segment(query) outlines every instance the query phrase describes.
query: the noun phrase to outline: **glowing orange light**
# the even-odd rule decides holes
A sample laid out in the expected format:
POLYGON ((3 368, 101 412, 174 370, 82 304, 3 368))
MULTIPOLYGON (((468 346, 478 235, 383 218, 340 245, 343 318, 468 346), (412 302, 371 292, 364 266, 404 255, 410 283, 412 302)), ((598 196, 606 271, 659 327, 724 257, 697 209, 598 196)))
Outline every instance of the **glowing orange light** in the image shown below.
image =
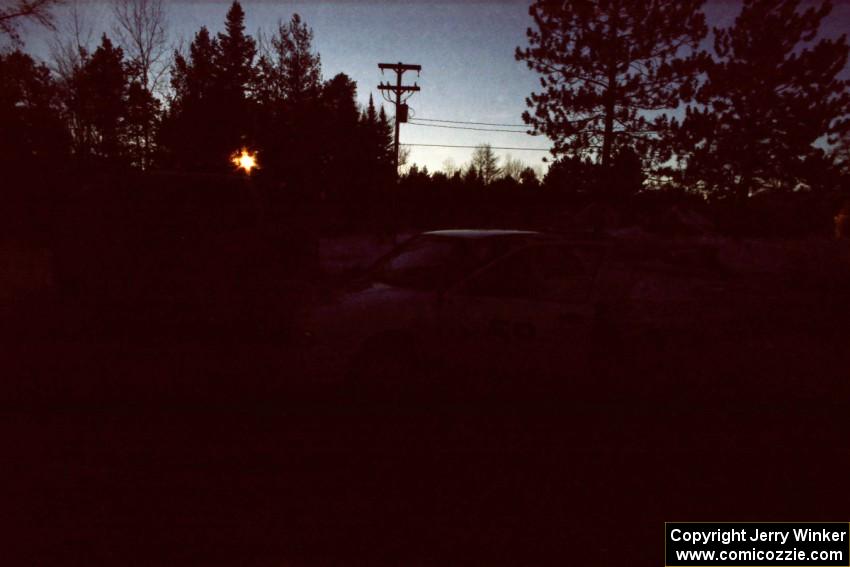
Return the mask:
POLYGON ((232 163, 238 168, 250 174, 253 169, 259 168, 256 157, 257 152, 249 153, 246 148, 242 148, 239 152, 234 153, 231 159, 232 163))

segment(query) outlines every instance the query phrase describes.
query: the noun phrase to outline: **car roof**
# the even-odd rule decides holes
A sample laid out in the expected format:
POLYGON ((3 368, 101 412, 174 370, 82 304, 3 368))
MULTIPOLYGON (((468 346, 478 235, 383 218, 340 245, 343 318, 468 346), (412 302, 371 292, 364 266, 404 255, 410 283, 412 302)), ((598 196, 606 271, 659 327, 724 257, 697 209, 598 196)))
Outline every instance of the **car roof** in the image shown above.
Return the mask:
POLYGON ((543 234, 535 231, 519 230, 489 229, 454 229, 452 230, 441 230, 424 232, 422 235, 464 239, 478 239, 496 237, 522 236, 526 237, 539 236, 543 234))

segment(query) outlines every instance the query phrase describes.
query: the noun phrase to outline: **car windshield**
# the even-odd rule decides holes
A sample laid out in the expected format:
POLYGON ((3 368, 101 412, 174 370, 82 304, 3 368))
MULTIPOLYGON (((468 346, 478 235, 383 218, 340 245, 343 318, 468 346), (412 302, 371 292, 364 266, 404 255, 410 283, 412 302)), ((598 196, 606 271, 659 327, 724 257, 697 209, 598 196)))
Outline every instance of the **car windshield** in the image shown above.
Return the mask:
POLYGON ((491 238, 476 240, 445 237, 433 235, 427 235, 416 238, 404 245, 378 265, 372 276, 373 280, 399 287, 427 290, 436 290, 443 289, 503 254, 509 249, 510 243, 504 239, 491 238))

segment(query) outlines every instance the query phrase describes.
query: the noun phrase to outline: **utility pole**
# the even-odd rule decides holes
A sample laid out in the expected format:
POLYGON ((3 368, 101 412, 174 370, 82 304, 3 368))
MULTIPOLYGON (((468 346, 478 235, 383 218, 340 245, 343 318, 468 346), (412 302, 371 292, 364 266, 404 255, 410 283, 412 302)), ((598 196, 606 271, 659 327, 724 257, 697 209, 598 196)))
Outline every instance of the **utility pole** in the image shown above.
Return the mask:
POLYGON ((416 71, 417 75, 421 70, 421 65, 411 64, 405 64, 398 62, 397 64, 383 63, 379 63, 378 67, 381 71, 388 70, 394 71, 397 75, 395 85, 388 82, 382 82, 377 86, 384 96, 384 98, 395 105, 395 129, 394 136, 395 164, 396 172, 398 175, 399 157, 399 141, 400 123, 407 122, 407 105, 403 103, 415 92, 420 90, 419 86, 415 83, 411 86, 407 85, 402 85, 402 76, 405 71, 416 71), (394 100, 385 98, 384 91, 395 94, 394 100), (402 98, 403 93, 412 93, 403 99, 402 98))

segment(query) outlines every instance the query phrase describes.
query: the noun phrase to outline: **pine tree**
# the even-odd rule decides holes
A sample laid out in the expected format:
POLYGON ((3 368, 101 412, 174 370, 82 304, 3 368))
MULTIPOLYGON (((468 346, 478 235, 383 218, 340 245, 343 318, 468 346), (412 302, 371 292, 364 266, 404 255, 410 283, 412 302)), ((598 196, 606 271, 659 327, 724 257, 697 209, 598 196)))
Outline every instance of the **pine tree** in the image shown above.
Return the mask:
POLYGON ((378 118, 378 125, 379 145, 382 150, 381 155, 381 159, 391 171, 394 169, 395 160, 394 153, 394 138, 393 125, 390 123, 383 106, 381 106, 378 118))
POLYGON ((818 177, 824 153, 814 142, 825 138, 834 141, 847 131, 847 117, 850 113, 850 97, 847 92, 848 82, 839 77, 847 62, 848 48, 845 38, 816 40, 820 23, 832 10, 829 1, 802 11, 799 0, 746 0, 733 26, 715 32, 714 48, 717 58, 708 65, 706 81, 697 94, 698 105, 691 105, 678 132, 679 153, 686 166, 686 180, 692 185, 715 194, 735 194, 740 200, 765 188, 793 189, 818 177))
POLYGON ((226 15, 225 30, 217 35, 218 47, 215 58, 216 71, 214 75, 215 80, 214 101, 216 107, 214 111, 216 130, 215 137, 220 149, 217 153, 226 164, 227 156, 243 146, 253 143, 256 135, 252 110, 249 104, 250 90, 254 83, 255 70, 253 65, 256 52, 256 44, 253 38, 245 34, 245 14, 239 2, 234 0, 226 15))
POLYGON ((130 163, 135 167, 143 169, 149 167, 153 151, 153 136, 155 129, 158 125, 161 114, 161 105, 159 100, 137 80, 131 80, 128 86, 126 97, 125 143, 130 163))
POLYGON ((339 73, 323 85, 321 96, 321 103, 326 114, 338 128, 351 129, 355 128, 359 120, 359 114, 356 99, 356 83, 344 73, 339 73))
POLYGON ((657 117, 651 123, 647 113, 672 109, 689 96, 700 56, 693 54, 706 34, 705 18, 700 10, 703 0, 655 0, 647 2, 628 0, 589 0, 582 2, 564 2, 552 0, 538 0, 528 9, 537 28, 526 31, 530 47, 516 50, 516 59, 525 61, 529 68, 541 74, 542 92, 532 93, 526 101, 532 111, 523 113, 524 121, 553 140, 553 154, 595 158, 606 167, 619 146, 632 146, 648 159, 659 162, 667 158, 659 141, 667 134, 666 119, 657 117))
POLYGON ((0 226, 4 226, 4 237, 27 234, 39 239, 54 234, 63 215, 56 216, 56 197, 68 186, 69 178, 65 177, 70 139, 61 115, 61 102, 58 88, 46 66, 35 62, 32 57, 20 51, 0 54, 0 168, 3 172, 1 193, 0 226))
POLYGON ((43 64, 37 64, 31 56, 20 51, 16 51, 0 55, 0 76, 4 78, 0 83, 0 158, 0 167, 7 175, 19 172, 29 177, 46 166, 54 167, 63 159, 68 150, 68 133, 61 119, 61 104, 58 87, 52 79, 49 69, 43 64))
POLYGON ((298 14, 293 14, 289 22, 279 21, 277 29, 259 62, 259 90, 264 103, 277 105, 284 103, 291 107, 295 107, 314 100, 320 95, 322 84, 320 56, 312 49, 313 32, 302 20, 298 14))
POLYGON ((322 181, 331 192, 344 192, 344 198, 350 200, 358 198, 361 187, 364 183, 364 171, 363 148, 360 137, 363 132, 360 123, 360 117, 356 100, 356 83, 343 73, 339 73, 324 84, 321 95, 321 121, 313 126, 321 130, 323 162, 322 181))
POLYGON ((126 117, 126 100, 128 85, 128 79, 122 49, 113 45, 110 39, 104 34, 98 47, 74 72, 66 97, 66 105, 76 125, 75 151, 81 156, 92 156, 119 162, 124 156, 124 132, 126 117))
MULTIPOLYGON (((328 165, 327 160, 334 151, 329 147, 335 134, 328 122, 330 118, 323 111, 325 103, 340 104, 347 95, 343 93, 337 98, 323 88, 319 55, 312 50, 313 32, 295 13, 288 22, 279 21, 274 35, 262 44, 262 55, 258 61, 255 94, 261 126, 257 138, 266 158, 265 174, 305 191, 319 192, 318 184, 328 165)), ((348 106, 353 105, 353 121, 355 128, 359 115, 353 100, 348 106)))
POLYGON ((215 62, 218 45, 217 41, 211 37, 206 27, 201 27, 190 44, 188 61, 180 52, 175 52, 171 80, 172 88, 175 94, 172 106, 179 110, 185 110, 189 107, 211 97, 216 81, 217 68, 215 62))
POLYGON ((551 164, 541 184, 548 190, 565 193, 585 194, 598 192, 600 166, 588 160, 583 160, 577 157, 563 156, 551 164))
POLYGON ((225 96, 227 102, 232 104, 241 103, 246 99, 249 89, 253 85, 254 71, 253 65, 256 52, 256 41, 245 33, 245 14, 238 0, 233 2, 226 15, 224 32, 219 33, 217 37, 217 48, 215 60, 217 71, 215 76, 221 91, 225 96))
POLYGON ((475 166, 471 162, 470 164, 464 173, 462 177, 463 184, 466 189, 475 189, 481 186, 482 182, 477 170, 475 166))
POLYGON ((215 171, 223 169, 226 165, 221 163, 225 158, 216 140, 217 80, 216 60, 219 44, 210 34, 206 27, 202 27, 195 35, 189 47, 188 58, 179 52, 175 52, 171 76, 171 84, 174 95, 160 129, 160 160, 163 165, 185 169, 215 171))
POLYGON ((371 93, 366 109, 362 112, 360 120, 359 153, 359 171, 361 176, 360 180, 363 184, 359 191, 362 202, 361 207, 364 219, 372 219, 370 224, 374 227, 376 223, 375 216, 393 197, 385 192, 395 180, 394 163, 391 153, 388 149, 392 136, 384 109, 377 111, 371 93))
POLYGON ((386 141, 383 134, 372 95, 370 94, 369 101, 366 109, 362 114, 360 120, 360 127, 362 143, 362 159, 373 173, 374 181, 380 176, 380 170, 385 166, 386 156, 386 141))
POLYGON ((361 121, 367 126, 371 128, 377 126, 377 113, 375 109, 373 97, 371 93, 370 93, 368 105, 361 118, 361 121))
POLYGON ((209 171, 229 171, 232 167, 229 157, 245 145, 252 145, 256 137, 254 113, 251 102, 252 89, 256 83, 253 63, 256 52, 255 40, 245 33, 244 12, 238 1, 234 1, 227 12, 224 31, 212 38, 205 26, 200 29, 190 46, 188 61, 182 54, 176 53, 172 74, 172 85, 175 95, 163 128, 162 141, 168 151, 163 161, 184 168, 209 171))

